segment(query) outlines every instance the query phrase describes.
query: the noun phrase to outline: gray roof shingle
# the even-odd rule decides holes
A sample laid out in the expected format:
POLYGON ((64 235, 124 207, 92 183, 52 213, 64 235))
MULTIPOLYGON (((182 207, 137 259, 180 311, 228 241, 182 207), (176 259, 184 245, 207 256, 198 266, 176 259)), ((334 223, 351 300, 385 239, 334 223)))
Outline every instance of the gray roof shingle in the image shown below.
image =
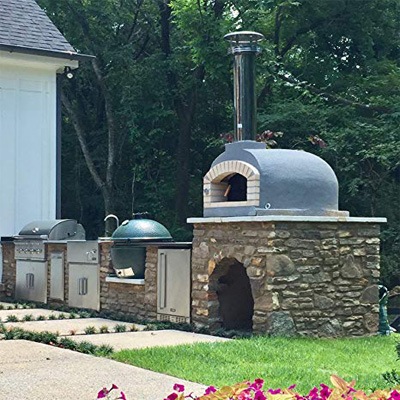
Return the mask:
POLYGON ((0 46, 7 47, 16 47, 12 50, 17 52, 20 48, 22 53, 24 49, 32 51, 61 53, 76 54, 76 50, 72 47, 44 12, 34 0, 0 0, 0 46))

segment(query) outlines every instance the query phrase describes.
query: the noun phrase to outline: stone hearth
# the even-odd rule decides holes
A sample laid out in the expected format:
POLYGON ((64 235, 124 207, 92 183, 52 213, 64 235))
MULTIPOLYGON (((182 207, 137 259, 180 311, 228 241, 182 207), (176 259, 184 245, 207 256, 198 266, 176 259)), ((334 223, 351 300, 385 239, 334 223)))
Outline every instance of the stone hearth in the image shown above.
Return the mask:
POLYGON ((253 332, 277 335, 340 336, 359 336, 377 333, 378 324, 379 234, 379 224, 385 222, 385 218, 315 217, 275 217, 192 218, 187 221, 194 224, 194 234, 192 260, 192 321, 198 326, 234 328, 242 328, 248 313, 252 319, 253 332), (236 296, 228 295, 230 287, 236 287, 236 296), (245 288, 247 278, 250 286, 250 300, 245 288), (244 278, 234 278, 241 274, 240 267, 245 270, 244 278), (238 310, 236 327, 234 312, 236 306, 238 310), (227 302, 229 298, 233 300, 230 308, 227 302))

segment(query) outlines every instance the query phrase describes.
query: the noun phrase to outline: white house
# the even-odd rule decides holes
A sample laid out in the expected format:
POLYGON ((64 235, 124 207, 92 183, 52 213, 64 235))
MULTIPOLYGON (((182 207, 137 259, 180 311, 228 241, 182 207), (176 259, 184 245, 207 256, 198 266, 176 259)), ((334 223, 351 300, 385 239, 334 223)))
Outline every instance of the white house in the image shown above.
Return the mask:
POLYGON ((34 0, 0 0, 0 237, 7 237, 17 234, 24 225, 32 221, 54 219, 60 216, 60 110, 59 85, 64 72, 78 67, 78 61, 89 57, 77 53, 34 0))

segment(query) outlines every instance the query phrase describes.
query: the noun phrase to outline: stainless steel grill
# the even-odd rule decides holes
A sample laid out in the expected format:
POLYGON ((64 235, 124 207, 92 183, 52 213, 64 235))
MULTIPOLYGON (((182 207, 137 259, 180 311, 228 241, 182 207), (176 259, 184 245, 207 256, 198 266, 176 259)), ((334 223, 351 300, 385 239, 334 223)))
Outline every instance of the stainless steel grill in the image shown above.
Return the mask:
MULTIPOLYGON (((85 238, 85 232, 82 226, 75 220, 70 219, 60 220, 34 221, 24 226, 21 230, 18 235, 14 237, 16 266, 16 283, 15 298, 47 303, 47 289, 48 273, 47 250, 47 241, 80 240, 85 238)), ((63 273, 58 275, 62 277, 63 273)))

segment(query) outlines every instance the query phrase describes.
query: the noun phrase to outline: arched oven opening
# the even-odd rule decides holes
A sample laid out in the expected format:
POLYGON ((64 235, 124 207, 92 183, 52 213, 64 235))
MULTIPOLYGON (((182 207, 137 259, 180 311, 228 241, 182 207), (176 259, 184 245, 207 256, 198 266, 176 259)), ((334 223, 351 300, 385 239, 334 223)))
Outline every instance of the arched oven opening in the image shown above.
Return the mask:
POLYGON ((229 176, 222 181, 228 184, 225 194, 226 201, 247 201, 247 178, 240 174, 236 173, 229 176))

